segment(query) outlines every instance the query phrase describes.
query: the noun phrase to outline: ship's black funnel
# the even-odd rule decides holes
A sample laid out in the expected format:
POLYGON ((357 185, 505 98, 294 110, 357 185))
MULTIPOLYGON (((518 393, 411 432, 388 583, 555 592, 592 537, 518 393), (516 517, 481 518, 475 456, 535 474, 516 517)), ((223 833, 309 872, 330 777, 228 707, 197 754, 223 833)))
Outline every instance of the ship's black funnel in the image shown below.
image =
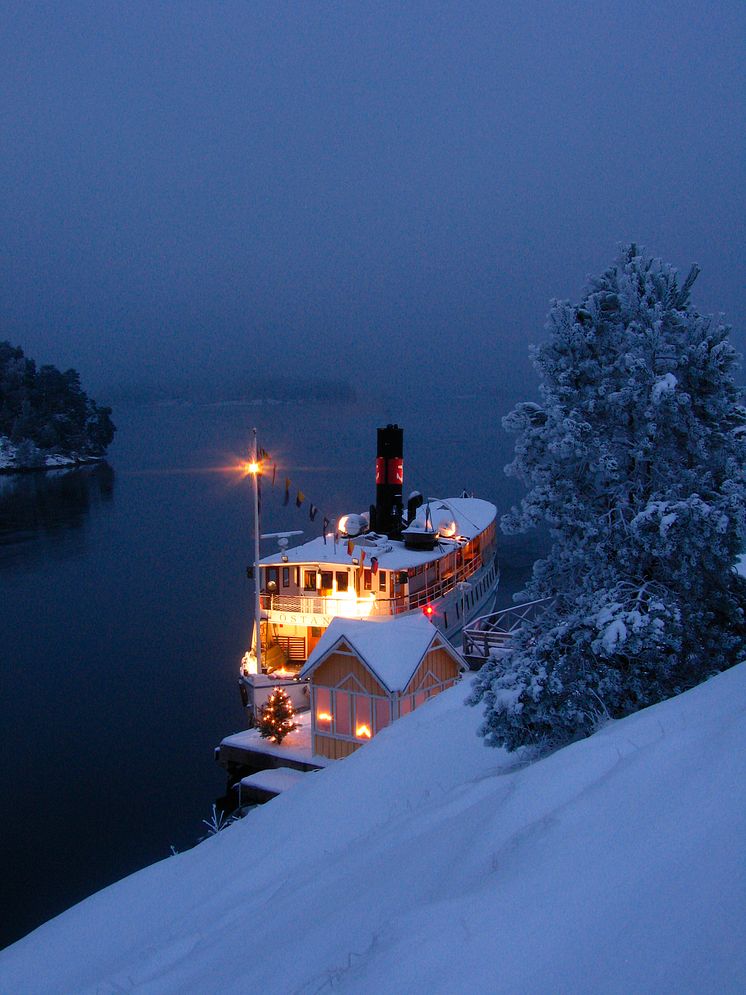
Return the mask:
POLYGON ((403 429, 396 425, 389 425, 384 428, 379 428, 377 432, 376 489, 375 524, 370 523, 375 530, 391 537, 397 537, 401 534, 403 506, 402 500, 403 478, 403 429))

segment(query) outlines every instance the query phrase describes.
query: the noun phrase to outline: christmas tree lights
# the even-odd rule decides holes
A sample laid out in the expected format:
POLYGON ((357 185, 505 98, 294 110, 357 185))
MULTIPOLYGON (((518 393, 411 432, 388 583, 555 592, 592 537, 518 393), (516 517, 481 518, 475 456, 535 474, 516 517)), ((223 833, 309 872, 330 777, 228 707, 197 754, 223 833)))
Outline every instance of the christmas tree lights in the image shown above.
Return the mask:
POLYGON ((299 727, 294 720, 294 708, 286 691, 280 687, 274 687, 267 701, 262 707, 260 714, 257 720, 257 727, 262 738, 266 738, 273 742, 280 744, 287 735, 299 727))

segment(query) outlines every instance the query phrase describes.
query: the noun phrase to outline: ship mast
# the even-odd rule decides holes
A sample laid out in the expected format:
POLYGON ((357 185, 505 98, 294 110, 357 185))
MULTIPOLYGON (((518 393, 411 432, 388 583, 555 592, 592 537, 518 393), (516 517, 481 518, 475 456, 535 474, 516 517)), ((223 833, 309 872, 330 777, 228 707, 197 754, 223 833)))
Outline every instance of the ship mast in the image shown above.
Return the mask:
POLYGON ((249 472, 253 479, 253 508, 254 542, 254 612, 255 652, 257 673, 262 673, 262 668, 260 587, 260 539, 259 516, 259 478, 261 471, 257 434, 257 429, 253 427, 253 452, 249 466, 249 472))

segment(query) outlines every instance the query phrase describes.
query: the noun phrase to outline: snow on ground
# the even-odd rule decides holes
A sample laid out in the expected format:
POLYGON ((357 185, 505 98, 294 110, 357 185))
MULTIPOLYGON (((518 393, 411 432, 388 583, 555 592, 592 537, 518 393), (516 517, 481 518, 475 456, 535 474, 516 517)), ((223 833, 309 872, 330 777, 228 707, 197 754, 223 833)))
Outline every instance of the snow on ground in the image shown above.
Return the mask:
POLYGON ((522 768, 503 752, 486 748, 475 734, 481 711, 463 707, 464 685, 451 689, 384 731, 351 758, 303 778, 297 786, 191 851, 166 859, 98 893, 0 954, 0 992, 64 992, 385 992, 428 993, 741 992, 746 990, 746 665, 742 665, 681 696, 607 726, 591 738, 522 768))
MULTIPOLYGON (((98 458, 82 456, 74 453, 69 455, 51 454, 44 456, 43 463, 38 469, 70 468, 91 462, 101 462, 98 458)), ((7 436, 0 435, 0 472, 10 472, 24 468, 26 464, 17 464, 17 448, 7 436)))
POLYGON ((250 788, 256 788, 270 792, 280 793, 296 786, 308 773, 284 767, 260 771, 241 779, 240 786, 250 788))

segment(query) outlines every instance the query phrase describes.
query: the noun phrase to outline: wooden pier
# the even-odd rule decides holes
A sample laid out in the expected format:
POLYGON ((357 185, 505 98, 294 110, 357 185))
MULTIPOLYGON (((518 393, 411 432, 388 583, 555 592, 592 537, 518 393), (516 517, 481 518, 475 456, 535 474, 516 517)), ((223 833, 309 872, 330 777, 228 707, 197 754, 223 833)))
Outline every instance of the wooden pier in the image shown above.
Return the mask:
POLYGON ((279 745, 261 737, 258 729, 250 729, 225 737, 215 751, 216 761, 227 773, 232 783, 256 772, 285 768, 294 771, 305 772, 323 769, 330 763, 325 757, 313 755, 311 750, 310 713, 306 711, 295 715, 300 728, 289 734, 279 745))

